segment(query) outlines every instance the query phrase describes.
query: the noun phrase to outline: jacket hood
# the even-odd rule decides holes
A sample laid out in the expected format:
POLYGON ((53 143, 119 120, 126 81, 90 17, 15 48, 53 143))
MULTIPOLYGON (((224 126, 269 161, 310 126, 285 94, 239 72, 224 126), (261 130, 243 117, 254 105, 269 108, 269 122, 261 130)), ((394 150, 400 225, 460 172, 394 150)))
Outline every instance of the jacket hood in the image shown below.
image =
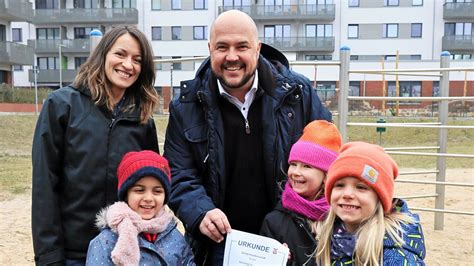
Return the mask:
MULTIPOLYGON (((397 211, 402 213, 406 213, 413 218, 415 222, 411 224, 402 223, 401 226, 404 231, 403 238, 405 242, 402 247, 405 250, 415 255, 422 260, 425 256, 426 252, 424 242, 424 237, 421 226, 419 217, 417 214, 410 212, 406 203, 406 202, 400 199, 394 199, 394 205, 397 211)), ((391 249, 395 249, 399 248, 399 244, 389 237, 386 237, 383 244, 385 248, 391 249)))
MULTIPOLYGON (((266 59, 271 62, 276 62, 280 63, 286 67, 287 68, 289 68, 289 62, 285 55, 279 51, 275 48, 267 44, 261 42, 261 46, 260 55, 266 59)), ((205 74, 206 72, 210 67, 210 57, 209 57, 205 59, 196 72, 196 77, 200 76, 205 74)))

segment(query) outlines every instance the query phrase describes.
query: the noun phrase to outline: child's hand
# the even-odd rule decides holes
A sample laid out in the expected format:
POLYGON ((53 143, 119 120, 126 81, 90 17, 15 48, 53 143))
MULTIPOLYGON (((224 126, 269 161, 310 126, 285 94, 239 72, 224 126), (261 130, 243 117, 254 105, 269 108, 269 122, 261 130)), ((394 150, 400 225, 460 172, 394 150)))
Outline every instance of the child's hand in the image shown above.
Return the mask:
MULTIPOLYGON (((288 257, 288 261, 292 260, 291 259, 291 250, 289 250, 288 257)), ((288 245, 285 243, 282 244, 282 245, 288 248, 288 245)))

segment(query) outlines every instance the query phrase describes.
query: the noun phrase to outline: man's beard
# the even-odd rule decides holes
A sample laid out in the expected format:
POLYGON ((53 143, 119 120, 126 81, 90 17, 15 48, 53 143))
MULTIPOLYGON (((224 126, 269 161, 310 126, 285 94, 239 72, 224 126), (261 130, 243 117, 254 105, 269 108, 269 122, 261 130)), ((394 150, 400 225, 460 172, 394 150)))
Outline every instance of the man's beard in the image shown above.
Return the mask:
MULTIPOLYGON (((248 74, 244 74, 244 75, 239 83, 235 84, 231 84, 229 83, 225 80, 223 75, 219 75, 215 73, 215 71, 211 69, 213 73, 219 81, 222 84, 224 88, 229 89, 239 89, 252 79, 254 77, 256 69, 255 69, 250 73, 248 74)), ((220 69, 225 69, 226 67, 230 67, 233 65, 237 65, 235 64, 223 64, 220 69)), ((242 64, 236 64, 243 68, 245 66, 242 64)))

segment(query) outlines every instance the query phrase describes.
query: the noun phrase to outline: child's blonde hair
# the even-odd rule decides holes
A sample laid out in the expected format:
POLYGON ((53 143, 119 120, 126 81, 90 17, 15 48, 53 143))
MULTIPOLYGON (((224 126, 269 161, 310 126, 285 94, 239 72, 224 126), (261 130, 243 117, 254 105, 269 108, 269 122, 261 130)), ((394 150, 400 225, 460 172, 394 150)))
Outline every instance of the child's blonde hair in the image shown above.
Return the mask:
MULTIPOLYGON (((405 244, 402 236, 405 233, 401 225, 403 223, 416 223, 415 219, 406 213, 401 213, 396 211, 385 214, 382 205, 379 200, 376 206, 374 213, 366 220, 361 223, 355 234, 357 240, 355 246, 353 256, 353 261, 354 265, 383 265, 383 246, 384 238, 386 234, 395 242, 400 246, 405 244)), ((330 255, 331 245, 331 241, 337 217, 336 213, 331 209, 325 222, 321 225, 313 225, 313 230, 317 230, 316 232, 318 243, 315 254, 317 265, 331 265, 331 259, 330 255)))

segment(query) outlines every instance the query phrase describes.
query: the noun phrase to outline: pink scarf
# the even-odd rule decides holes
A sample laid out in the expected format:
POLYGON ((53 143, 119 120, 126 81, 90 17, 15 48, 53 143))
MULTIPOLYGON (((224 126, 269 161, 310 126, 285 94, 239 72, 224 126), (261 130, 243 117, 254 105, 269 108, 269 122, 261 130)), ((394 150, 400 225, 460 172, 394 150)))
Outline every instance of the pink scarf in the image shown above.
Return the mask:
POLYGON ((291 187, 287 181, 285 188, 282 195, 282 204, 284 208, 301 215, 313 221, 321 221, 325 219, 326 215, 329 210, 329 205, 325 197, 323 196, 313 201, 309 201, 305 199, 295 192, 291 187))
POLYGON ((112 261, 117 265, 139 265, 140 255, 138 241, 138 233, 145 232, 155 234, 159 233, 165 230, 172 219, 172 215, 163 208, 155 217, 149 220, 144 220, 124 202, 117 202, 105 209, 106 223, 112 230, 118 234, 118 240, 111 254, 112 261))

